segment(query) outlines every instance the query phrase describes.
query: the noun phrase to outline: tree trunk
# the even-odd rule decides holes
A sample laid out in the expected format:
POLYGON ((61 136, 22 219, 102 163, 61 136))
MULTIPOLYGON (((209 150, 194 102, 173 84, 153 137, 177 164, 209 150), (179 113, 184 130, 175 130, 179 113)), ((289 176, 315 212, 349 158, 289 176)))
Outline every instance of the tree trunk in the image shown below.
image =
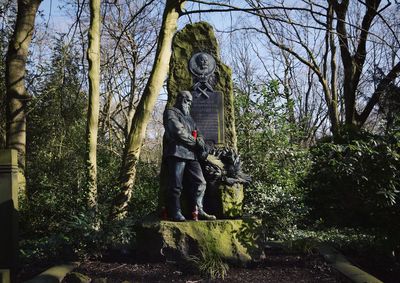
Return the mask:
POLYGON ((90 0, 90 17, 89 40, 89 44, 87 54, 89 65, 88 75, 89 83, 89 100, 87 122, 87 138, 86 142, 87 160, 87 182, 88 204, 90 208, 97 209, 97 147, 98 125, 99 116, 100 72, 100 27, 101 23, 100 12, 100 0, 90 0))
POLYGON ((115 199, 111 214, 111 218, 116 219, 123 219, 127 213, 127 207, 132 195, 134 183, 136 175, 136 166, 138 162, 141 150, 142 143, 145 136, 146 129, 160 91, 168 71, 171 54, 172 39, 177 27, 177 21, 179 16, 179 12, 185 1, 183 0, 167 0, 163 16, 162 26, 160 31, 157 49, 151 74, 135 112, 125 147, 120 174, 120 191, 115 199))
POLYGON ((26 64, 29 48, 34 30, 35 17, 41 0, 19 0, 17 16, 14 32, 9 44, 9 48, 7 52, 6 59, 5 84, 6 84, 6 114, 7 118, 6 127, 6 148, 15 149, 18 151, 18 158, 20 189, 25 190, 25 177, 26 149, 26 105, 30 98, 26 90, 25 86, 26 64))
POLYGON ((284 50, 282 53, 285 63, 284 74, 283 85, 284 89, 283 91, 286 101, 286 107, 288 115, 288 120, 291 124, 296 122, 294 108, 294 102, 292 98, 291 98, 290 77, 290 68, 292 68, 291 63, 288 58, 287 53, 286 55, 284 50))
POLYGON ((332 4, 328 8, 327 26, 328 30, 327 29, 328 34, 327 47, 329 46, 331 53, 330 63, 331 69, 331 78, 330 82, 331 96, 331 105, 328 105, 329 111, 330 113, 331 129, 334 139, 337 140, 339 136, 339 122, 338 105, 337 82, 337 75, 336 52, 336 47, 334 38, 333 27, 333 21, 334 17, 332 4))
POLYGON ((359 127, 363 126, 372 111, 374 107, 378 102, 382 94, 386 91, 389 86, 400 74, 400 62, 398 62, 379 83, 375 91, 368 102, 364 109, 360 115, 358 120, 358 124, 361 126, 359 127))
POLYGON ((345 125, 351 128, 360 127, 359 118, 356 107, 356 95, 366 57, 366 51, 367 39, 370 31, 371 25, 377 13, 381 0, 372 0, 366 1, 366 10, 363 16, 362 23, 360 29, 360 33, 357 39, 355 54, 350 54, 349 42, 350 36, 347 31, 346 16, 348 12, 349 0, 344 0, 340 2, 336 0, 328 0, 333 7, 337 16, 337 25, 336 29, 340 47, 343 66, 344 68, 344 75, 343 92, 345 108, 345 125))

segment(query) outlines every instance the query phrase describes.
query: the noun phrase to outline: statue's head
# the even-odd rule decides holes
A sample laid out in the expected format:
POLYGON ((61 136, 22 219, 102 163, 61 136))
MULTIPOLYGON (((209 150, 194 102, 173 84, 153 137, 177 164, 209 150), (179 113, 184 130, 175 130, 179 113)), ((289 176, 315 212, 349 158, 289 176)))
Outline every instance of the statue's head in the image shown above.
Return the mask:
POLYGON ((209 60, 207 55, 202 53, 201 53, 197 56, 196 61, 197 64, 201 70, 207 69, 209 65, 209 60))
POLYGON ((179 92, 176 100, 175 107, 181 110, 183 113, 186 116, 190 114, 190 110, 192 102, 192 96, 190 92, 186 90, 184 90, 179 92))

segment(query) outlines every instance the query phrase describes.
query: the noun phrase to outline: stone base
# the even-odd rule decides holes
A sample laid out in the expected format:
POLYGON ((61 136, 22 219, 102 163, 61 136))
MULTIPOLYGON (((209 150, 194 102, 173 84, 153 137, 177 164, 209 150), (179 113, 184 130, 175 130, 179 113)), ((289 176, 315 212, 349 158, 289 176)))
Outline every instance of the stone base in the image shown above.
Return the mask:
POLYGON ((216 253, 225 261, 229 263, 241 265, 245 264, 251 261, 256 261, 264 258, 262 239, 262 228, 261 221, 256 219, 221 220, 205 221, 189 221, 183 222, 159 221, 153 216, 143 221, 137 229, 137 247, 138 255, 148 260, 157 260, 180 261, 184 260, 191 256, 198 256, 200 251, 211 250, 216 253))
POLYGON ((237 219, 242 217, 243 213, 243 209, 244 189, 242 184, 237 183, 232 185, 222 184, 215 186, 208 186, 205 194, 204 203, 204 208, 207 213, 214 215, 219 219, 237 219))

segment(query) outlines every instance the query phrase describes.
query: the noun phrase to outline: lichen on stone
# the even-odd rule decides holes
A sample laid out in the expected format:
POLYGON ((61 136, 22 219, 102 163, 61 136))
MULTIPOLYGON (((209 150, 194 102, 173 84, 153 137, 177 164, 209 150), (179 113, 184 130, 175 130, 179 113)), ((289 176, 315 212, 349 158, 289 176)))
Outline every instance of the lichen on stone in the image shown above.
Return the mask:
POLYGON ((169 221, 158 221, 153 218, 149 218, 148 221, 143 222, 137 234, 138 248, 139 253, 145 256, 164 258, 168 260, 179 261, 187 259, 190 255, 194 255, 198 254, 201 248, 207 245, 215 248, 215 252, 225 261, 234 264, 244 264, 250 261, 260 259, 263 255, 261 231, 262 227, 260 221, 252 219, 228 220, 175 222, 169 221), (213 243, 211 246, 210 241, 213 243))

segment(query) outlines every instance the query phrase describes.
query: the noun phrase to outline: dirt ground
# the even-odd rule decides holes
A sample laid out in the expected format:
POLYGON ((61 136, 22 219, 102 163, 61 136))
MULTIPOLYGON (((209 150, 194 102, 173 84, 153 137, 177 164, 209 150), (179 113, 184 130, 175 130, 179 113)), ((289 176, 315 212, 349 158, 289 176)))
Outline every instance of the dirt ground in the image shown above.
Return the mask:
POLYGON ((88 275, 91 279, 102 278, 107 278, 107 282, 114 282, 119 283, 124 281, 135 282, 223 282, 286 282, 350 282, 327 264, 323 260, 319 255, 311 255, 289 254, 281 251, 269 253, 264 261, 258 263, 246 268, 232 267, 229 270, 225 280, 210 280, 200 275, 185 271, 174 263, 138 263, 90 261, 85 262, 75 271, 88 275))
MULTIPOLYGON (((96 282, 118 283, 139 282, 185 282, 190 283, 199 282, 250 282, 254 283, 263 282, 340 282, 346 283, 351 282, 325 262, 323 258, 317 254, 308 255, 297 253, 291 253, 281 248, 269 248, 265 250, 266 257, 263 261, 244 267, 237 267, 231 266, 224 280, 211 280, 184 266, 169 262, 145 262, 136 256, 134 251, 123 253, 119 250, 105 254, 101 260, 85 260, 75 271, 86 275, 93 279, 104 279, 96 282)), ((400 283, 400 263, 392 258, 371 253, 361 254, 345 254, 352 263, 386 283, 400 283)), ((34 277, 45 270, 63 262, 32 262, 20 268, 16 282, 23 282, 34 277)))
MULTIPOLYGON (((211 280, 184 267, 174 263, 164 262, 152 263, 138 261, 132 253, 124 256, 113 254, 107 255, 101 260, 86 260, 74 271, 87 275, 92 279, 107 279, 100 282, 114 283, 131 282, 185 282, 189 283, 212 282, 250 282, 254 283, 263 282, 314 282, 329 283, 338 282, 349 283, 350 281, 330 266, 317 254, 309 255, 290 253, 281 249, 277 250, 266 250, 266 259, 246 267, 235 267, 231 266, 224 280, 211 280)), ((398 262, 394 263, 375 256, 346 255, 352 263, 387 283, 398 283, 400 276, 400 267, 398 262)), ((17 283, 30 279, 57 263, 53 262, 42 263, 38 262, 23 266, 18 275, 17 283)))

